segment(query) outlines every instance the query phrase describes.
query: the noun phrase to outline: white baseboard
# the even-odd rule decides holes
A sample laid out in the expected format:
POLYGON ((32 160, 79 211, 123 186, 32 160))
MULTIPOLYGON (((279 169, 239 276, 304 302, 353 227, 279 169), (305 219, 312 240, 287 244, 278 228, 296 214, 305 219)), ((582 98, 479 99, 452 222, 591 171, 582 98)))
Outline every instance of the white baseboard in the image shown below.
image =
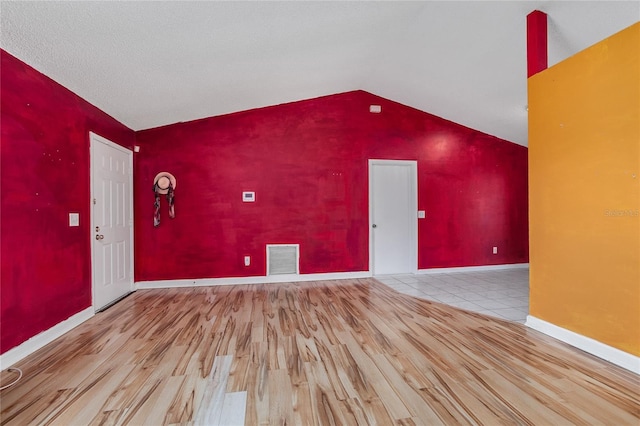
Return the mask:
POLYGON ((244 277, 220 278, 174 280, 142 281, 136 283, 136 289, 147 289, 206 286, 236 285, 293 282, 332 280, 367 278, 372 277, 371 271, 361 271, 359 272, 321 273, 315 274, 300 274, 244 277))
POLYGON ((29 339, 21 344, 0 355, 0 369, 3 370, 9 367, 71 330, 81 324, 95 315, 95 311, 93 305, 46 330, 29 339))
POLYGON ((416 274, 430 274, 447 273, 470 272, 492 271, 495 270, 520 269, 524 269, 529 268, 529 263, 518 263, 514 264, 485 265, 479 266, 459 267, 443 268, 439 268, 421 269, 417 270, 416 274))
POLYGON ((633 355, 590 338, 529 315, 526 320, 525 325, 535 330, 561 341, 614 364, 640 375, 640 357, 633 355))

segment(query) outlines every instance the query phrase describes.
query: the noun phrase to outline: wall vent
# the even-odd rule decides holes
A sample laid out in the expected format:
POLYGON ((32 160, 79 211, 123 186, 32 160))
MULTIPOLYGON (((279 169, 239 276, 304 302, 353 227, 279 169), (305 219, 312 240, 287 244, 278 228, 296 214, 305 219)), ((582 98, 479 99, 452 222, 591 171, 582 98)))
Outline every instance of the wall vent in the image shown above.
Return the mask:
POLYGON ((267 275, 278 275, 299 274, 299 244, 280 244, 278 245, 267 245, 267 275))

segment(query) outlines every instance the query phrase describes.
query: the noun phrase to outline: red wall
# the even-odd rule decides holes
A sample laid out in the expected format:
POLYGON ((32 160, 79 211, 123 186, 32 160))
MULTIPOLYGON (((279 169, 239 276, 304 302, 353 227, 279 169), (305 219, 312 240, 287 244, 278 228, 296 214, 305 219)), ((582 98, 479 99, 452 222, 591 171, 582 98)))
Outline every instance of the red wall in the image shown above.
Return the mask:
POLYGON ((0 354, 75 314, 91 305, 90 217, 89 158, 89 131, 95 132, 127 147, 132 147, 135 141, 135 133, 66 89, 4 51, 0 51, 1 69, 1 151, 0 168, 1 186, 0 209, 1 255, 0 354), (68 227, 69 212, 80 212, 80 227, 68 227))
POLYGON ((300 243, 300 273, 368 271, 368 158, 418 160, 419 189, 418 209, 427 210, 427 219, 419 221, 419 269, 528 262, 527 191, 527 148, 467 128, 360 90, 336 95, 167 126, 136 133, 141 150, 135 160, 135 272, 137 281, 265 275, 266 243, 300 243), (162 199, 162 224, 153 228, 153 178, 159 171, 169 171, 177 177, 175 220, 167 217, 166 200, 162 199), (241 203, 241 191, 256 191, 256 203, 241 203), (369 104, 381 104, 382 114, 370 114, 369 104), (243 266, 243 256, 252 255, 252 266, 243 266), (492 255, 492 246, 499 246, 499 255, 492 255))

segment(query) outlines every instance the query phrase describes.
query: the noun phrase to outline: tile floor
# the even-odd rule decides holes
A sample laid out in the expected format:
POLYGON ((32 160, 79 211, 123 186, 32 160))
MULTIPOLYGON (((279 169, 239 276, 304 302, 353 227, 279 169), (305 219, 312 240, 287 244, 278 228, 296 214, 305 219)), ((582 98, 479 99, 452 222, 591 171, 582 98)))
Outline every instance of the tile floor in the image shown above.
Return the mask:
POLYGON ((462 272, 400 275, 386 275, 374 276, 377 280, 398 291, 405 294, 450 305, 456 307, 522 323, 525 322, 529 307, 529 268, 524 268, 514 269, 496 270, 476 272, 462 272))

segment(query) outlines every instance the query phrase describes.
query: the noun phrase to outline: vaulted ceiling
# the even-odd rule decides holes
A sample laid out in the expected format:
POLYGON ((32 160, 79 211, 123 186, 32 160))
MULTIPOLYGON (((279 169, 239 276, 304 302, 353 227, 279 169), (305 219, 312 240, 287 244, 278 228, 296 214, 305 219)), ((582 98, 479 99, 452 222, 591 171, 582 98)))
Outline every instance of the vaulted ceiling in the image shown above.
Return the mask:
POLYGON ((24 2, 2 1, 0 47, 57 81, 134 130, 359 89, 376 94, 523 145, 527 145, 526 50, 526 15, 536 8, 549 14, 549 60, 550 66, 640 20, 640 1, 571 2, 567 1, 321 2, 238 2, 142 1, 24 2))

